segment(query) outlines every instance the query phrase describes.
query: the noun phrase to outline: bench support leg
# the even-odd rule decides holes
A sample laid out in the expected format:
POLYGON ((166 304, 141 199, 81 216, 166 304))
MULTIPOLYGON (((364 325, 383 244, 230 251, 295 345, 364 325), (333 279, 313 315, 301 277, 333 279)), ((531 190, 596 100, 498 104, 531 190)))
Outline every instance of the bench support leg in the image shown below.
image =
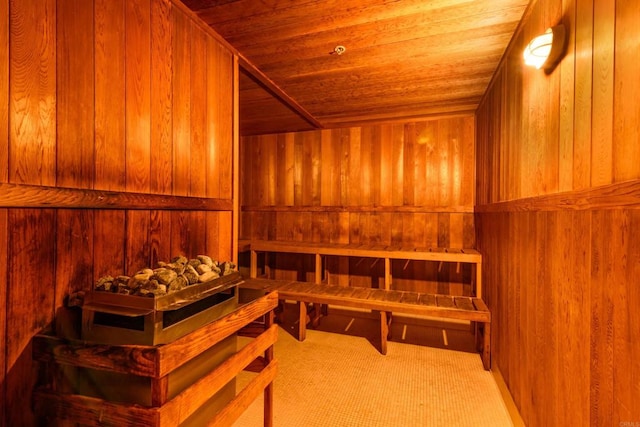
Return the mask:
POLYGON ((297 302, 299 314, 298 335, 298 341, 304 341, 306 338, 307 311, 307 306, 305 302, 297 302))
POLYGON ((490 337, 491 339, 490 332, 490 323, 483 323, 483 337, 482 358, 483 366, 485 370, 491 370, 491 360, 490 337))
POLYGON ((311 316, 311 324, 313 328, 317 328, 319 324, 320 319, 322 316, 326 316, 328 312, 327 307, 329 307, 325 304, 313 303, 313 312, 311 316))
POLYGON ((383 311, 379 311, 380 319, 380 350, 381 354, 386 355, 387 353, 387 340, 389 332, 389 326, 387 312, 383 311))
POLYGON ((392 337, 391 328, 391 326, 393 318, 392 312, 386 312, 387 316, 387 338, 389 341, 392 337))

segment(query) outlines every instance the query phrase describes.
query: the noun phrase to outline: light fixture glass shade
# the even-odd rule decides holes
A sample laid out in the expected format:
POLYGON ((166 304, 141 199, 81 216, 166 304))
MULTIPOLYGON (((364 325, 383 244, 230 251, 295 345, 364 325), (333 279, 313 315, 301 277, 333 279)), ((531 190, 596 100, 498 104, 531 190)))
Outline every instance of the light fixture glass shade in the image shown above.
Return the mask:
POLYGON ((550 27, 544 34, 538 36, 531 40, 524 50, 524 56, 525 64, 531 66, 535 66, 536 69, 540 69, 547 59, 551 51, 553 40, 553 33, 550 27))
POLYGON ((549 69, 553 68, 560 58, 564 51, 565 37, 565 31, 564 26, 558 25, 547 29, 544 33, 532 39, 525 49, 523 54, 526 65, 533 66, 538 69, 542 68, 549 69))

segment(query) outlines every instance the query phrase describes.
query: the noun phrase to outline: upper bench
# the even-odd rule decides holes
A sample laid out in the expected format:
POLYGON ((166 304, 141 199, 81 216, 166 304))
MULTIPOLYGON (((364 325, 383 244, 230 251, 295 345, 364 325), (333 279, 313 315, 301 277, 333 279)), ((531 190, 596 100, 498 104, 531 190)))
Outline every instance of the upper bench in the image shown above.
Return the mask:
POLYGON ((482 298, 481 272, 482 264, 482 255, 474 249, 467 249, 432 247, 411 247, 375 245, 341 244, 264 240, 239 240, 240 251, 251 251, 250 277, 257 278, 257 252, 291 253, 316 255, 315 283, 321 283, 322 277, 322 256, 339 256, 377 258, 385 259, 385 285, 387 289, 391 281, 391 260, 415 260, 441 262, 470 263, 476 265, 476 298, 482 298))

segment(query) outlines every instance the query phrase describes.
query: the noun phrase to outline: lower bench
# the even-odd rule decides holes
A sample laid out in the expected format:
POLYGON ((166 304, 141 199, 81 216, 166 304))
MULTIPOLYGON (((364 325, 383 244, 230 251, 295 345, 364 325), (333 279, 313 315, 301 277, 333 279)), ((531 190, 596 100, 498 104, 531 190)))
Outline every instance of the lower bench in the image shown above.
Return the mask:
POLYGON ((380 352, 386 355, 390 321, 392 313, 427 316, 441 318, 471 321, 478 324, 477 343, 482 356, 483 367, 487 370, 491 368, 490 351, 490 335, 491 313, 482 300, 474 297, 439 295, 414 292, 340 286, 255 278, 250 278, 239 284, 241 288, 268 292, 278 290, 279 300, 292 300, 298 303, 300 317, 298 335, 300 341, 305 340, 308 311, 307 304, 313 304, 314 308, 313 322, 317 322, 327 305, 335 305, 377 311, 380 316, 380 352))

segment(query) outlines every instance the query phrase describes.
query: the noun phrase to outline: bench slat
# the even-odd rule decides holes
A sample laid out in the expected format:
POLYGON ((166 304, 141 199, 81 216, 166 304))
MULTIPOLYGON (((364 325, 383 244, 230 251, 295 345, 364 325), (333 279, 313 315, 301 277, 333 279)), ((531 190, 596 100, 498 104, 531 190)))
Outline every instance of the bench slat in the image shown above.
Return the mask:
POLYGON ((385 300, 391 302, 400 302, 402 299, 403 295, 403 291, 389 290, 385 292, 385 300))
POLYGON ((420 294, 416 292, 403 292, 402 298, 401 298, 400 302, 402 303, 409 304, 413 304, 417 305, 420 294))
POLYGON ((379 289, 372 289, 367 299, 373 301, 385 301, 385 294, 387 291, 379 289))
POLYGON ((353 298, 360 299, 368 299, 371 292, 371 288, 358 287, 354 287, 354 292, 352 296, 353 298))
POLYGON ((456 307, 465 310, 474 311, 475 309, 470 297, 455 297, 454 300, 456 307))
POLYGON ((440 307, 451 308, 455 308, 455 304, 453 300, 453 297, 445 295, 437 295, 436 299, 437 301, 437 306, 440 307))
POLYGON ((432 306, 436 306, 436 299, 435 295, 431 294, 420 294, 418 303, 422 305, 432 306))

